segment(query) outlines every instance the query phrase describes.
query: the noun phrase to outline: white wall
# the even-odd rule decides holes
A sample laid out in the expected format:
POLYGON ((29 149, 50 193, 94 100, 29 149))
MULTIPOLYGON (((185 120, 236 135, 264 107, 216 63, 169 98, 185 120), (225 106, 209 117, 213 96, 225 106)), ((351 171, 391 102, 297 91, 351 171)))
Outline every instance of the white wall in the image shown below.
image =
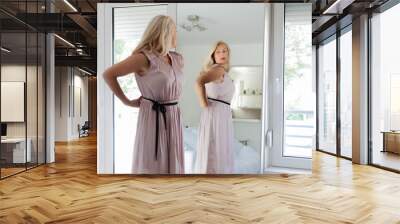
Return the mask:
MULTIPOLYGON (((25 77, 26 73, 25 69, 26 69, 25 65, 2 65, 1 68, 1 81, 20 81, 25 82, 25 77)), ((29 67, 28 65, 28 69, 29 71, 29 67)))
POLYGON ((78 124, 82 126, 86 120, 87 122, 88 120, 88 77, 84 77, 79 74, 77 75, 75 70, 74 80, 75 92, 74 91, 75 96, 73 96, 74 101, 74 107, 75 113, 71 114, 73 115, 72 124, 71 134, 73 138, 77 138, 79 137, 78 128, 78 124), (77 90, 79 90, 80 88, 80 99, 78 98, 79 96, 77 90), (81 106, 81 112, 80 114, 79 108, 81 106), (79 104, 79 100, 81 101, 80 106, 79 104))
MULTIPOLYGON (((22 122, 7 122, 7 137, 13 138, 15 137, 19 138, 27 136, 30 144, 29 146, 31 150, 32 161, 36 162, 36 158, 39 158, 39 163, 44 163, 44 144, 45 146, 44 137, 45 132, 44 129, 45 122, 44 109, 44 79, 43 81, 44 75, 40 67, 29 65, 27 66, 19 64, 3 64, 1 67, 1 82, 24 82, 26 86, 26 107, 24 102, 20 112, 24 114, 26 113, 26 120, 22 122)), ((4 112, 12 113, 15 111, 6 111, 14 109, 10 108, 0 108, 4 112)), ((20 90, 21 94, 25 94, 23 90, 20 90)), ((8 97, 4 95, 1 97, 8 97)))
POLYGON ((188 32, 179 25, 177 31, 180 32, 180 38, 177 39, 190 44, 212 42, 221 39, 227 41, 231 44, 234 42, 244 43, 263 42, 264 24, 263 25, 265 7, 264 4, 256 3, 238 3, 234 4, 218 3, 214 3, 211 8, 208 4, 197 3, 181 4, 178 3, 177 12, 177 24, 190 24, 187 16, 195 14, 199 16, 199 24, 207 29, 199 33, 195 28, 192 32, 188 32))
POLYGON ((260 153, 261 149, 261 144, 262 128, 261 121, 248 120, 244 119, 242 120, 234 120, 234 137, 239 141, 243 141, 243 140, 247 141, 247 145, 251 147, 260 153))
MULTIPOLYGON (((26 84, 26 68, 29 74, 36 68, 35 68, 31 66, 25 67, 25 65, 11 64, 7 65, 2 65, 1 68, 1 81, 12 81, 25 82, 26 84)), ((7 136, 10 137, 25 137, 25 130, 26 122, 9 122, 11 123, 7 123, 7 136)), ((29 97, 36 97, 36 88, 34 93, 27 93, 28 98, 29 97)), ((28 113, 28 121, 30 122, 33 120, 31 116, 29 116, 33 114, 28 113)), ((8 108, 1 108, 2 110, 6 110, 8 108)), ((27 99, 29 103, 30 102, 33 101, 27 99)), ((30 128, 33 125, 29 125, 30 128)), ((29 130, 28 132, 28 138, 29 136, 29 130)), ((35 72, 36 74, 36 69, 35 72)))
POLYGON ((24 116, 25 88, 25 82, 7 82, 1 81, 1 108, 3 108, 1 111, 1 122, 24 122, 24 116))
POLYGON ((68 138, 68 127, 67 123, 68 117, 68 98, 69 100, 68 91, 69 80, 68 71, 68 67, 56 67, 55 70, 55 141, 66 141, 68 138))
POLYGON ((88 78, 82 74, 79 70, 69 67, 56 67, 55 72, 55 91, 55 141, 67 141, 79 138, 78 128, 78 124, 83 125, 88 119, 88 78), (79 110, 79 105, 82 105, 82 114, 79 110), (80 96, 81 103, 79 103, 79 95, 78 91, 80 88, 80 96))
MULTIPOLYGON (((1 70, 1 81, 4 82, 23 82, 26 84, 25 76, 26 74, 26 69, 25 65, 2 65, 1 70)), ((12 113, 11 111, 7 111, 10 108, 1 108, 2 112, 2 114, 6 111, 8 112, 6 113, 12 113)), ((10 125, 8 126, 18 123, 23 123, 25 122, 13 122, 8 124, 10 125)), ((25 136, 25 132, 21 132, 22 135, 18 137, 20 137, 25 136)), ((24 113, 24 105, 22 108, 18 108, 22 110, 22 113, 24 113)), ((28 66, 28 71, 33 70, 31 69, 33 68, 28 66)), ((20 90, 23 92, 19 94, 24 94, 24 90, 20 90)), ((3 98, 7 98, 7 96, 0 96, 3 98)), ((23 118, 22 117, 22 121, 25 119, 23 118)), ((2 120, 4 120, 3 117, 2 120)), ((10 129, 10 127, 7 128, 10 129)), ((23 98, 24 100, 24 95, 23 98)))
MULTIPOLYGON (((15 64, 17 65, 2 65, 1 68, 1 81, 18 81, 25 82, 25 75, 26 73, 25 68, 26 70, 25 65, 19 65, 15 64)), ((10 137, 25 137, 25 126, 26 126, 24 122, 15 122, 17 123, 11 122, 13 123, 7 123, 7 136, 10 137)), ((3 110, 7 108, 1 108, 3 110)))

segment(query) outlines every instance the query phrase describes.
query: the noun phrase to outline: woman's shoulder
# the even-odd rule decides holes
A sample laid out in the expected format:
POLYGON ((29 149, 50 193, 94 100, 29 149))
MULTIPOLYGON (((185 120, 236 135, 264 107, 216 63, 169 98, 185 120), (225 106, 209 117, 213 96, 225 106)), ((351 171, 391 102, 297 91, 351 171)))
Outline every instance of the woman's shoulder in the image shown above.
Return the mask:
POLYGON ((146 72, 144 73, 152 72, 150 71, 158 70, 159 66, 158 65, 157 55, 154 52, 144 49, 134 52, 133 54, 142 55, 142 57, 144 56, 147 60, 149 64, 149 66, 146 72))
POLYGON ((135 53, 140 54, 142 54, 148 58, 150 60, 152 60, 156 58, 158 56, 153 52, 148 50, 142 49, 144 50, 141 50, 135 53))
POLYGON ((183 57, 180 53, 173 51, 168 52, 171 53, 169 54, 176 58, 180 60, 183 60, 183 57))
POLYGON ((183 67, 184 61, 183 57, 180 53, 173 51, 171 51, 169 52, 172 57, 174 57, 178 63, 179 65, 183 67))
POLYGON ((177 57, 181 57, 183 56, 179 53, 175 51, 169 51, 170 54, 175 56, 177 57))

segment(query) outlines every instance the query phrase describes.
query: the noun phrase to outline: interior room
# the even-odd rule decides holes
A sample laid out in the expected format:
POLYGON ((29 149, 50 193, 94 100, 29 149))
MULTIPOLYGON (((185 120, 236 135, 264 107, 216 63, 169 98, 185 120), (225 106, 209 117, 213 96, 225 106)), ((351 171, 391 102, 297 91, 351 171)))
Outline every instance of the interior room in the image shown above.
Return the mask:
MULTIPOLYGON (((45 117, 44 113, 45 109, 45 76, 44 72, 45 60, 45 36, 34 29, 26 27, 22 24, 15 23, 14 30, 2 30, 1 37, 1 84, 1 146, 0 144, 1 156, 0 166, 1 172, 1 179, 37 166, 45 163, 45 117)), ((0 15, 3 19, 8 18, 6 14, 0 12, 0 15)))
POLYGON ((0 17, 2 22, 0 28, 1 60, 1 133, 2 139, 0 147, 0 175, 2 179, 44 164, 48 161, 54 161, 54 150, 54 142, 61 144, 85 137, 96 132, 96 102, 96 79, 90 69, 91 64, 86 61, 71 62, 69 57, 73 57, 77 55, 88 58, 88 48, 77 50, 75 45, 85 47, 78 33, 68 32, 72 36, 76 36, 76 42, 66 40, 61 33, 54 35, 50 40, 46 32, 60 30, 60 27, 46 27, 37 25, 46 20, 39 16, 44 14, 51 8, 56 11, 64 10, 56 7, 60 4, 44 1, 1 1, 0 17), (53 83, 49 83, 49 74, 58 74, 54 78, 53 83), (54 124, 54 129, 48 129, 49 124, 54 124), (48 96, 50 90, 54 98, 48 96), (55 137, 49 138, 48 132, 55 137), (47 120, 54 116, 55 120, 47 120))

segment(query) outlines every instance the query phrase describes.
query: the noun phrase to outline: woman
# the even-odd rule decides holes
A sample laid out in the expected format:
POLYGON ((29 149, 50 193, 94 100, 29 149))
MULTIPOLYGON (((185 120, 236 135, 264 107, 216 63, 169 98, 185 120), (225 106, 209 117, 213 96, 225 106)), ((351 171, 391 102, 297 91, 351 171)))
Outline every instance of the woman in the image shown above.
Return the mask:
POLYGON ((177 103, 182 91, 182 82, 183 76, 182 72, 183 64, 183 59, 180 54, 169 51, 176 46, 176 27, 171 17, 160 15, 152 19, 144 33, 141 41, 133 52, 131 56, 107 69, 103 75, 106 82, 114 93, 124 104, 134 107, 139 107, 139 114, 134 149, 133 168, 133 173, 154 174, 179 174, 184 173, 184 157, 181 120, 180 110, 177 103), (136 81, 142 96, 139 99, 129 100, 122 90, 116 78, 131 73, 135 73, 136 81))
POLYGON ((234 91, 234 85, 233 80, 229 77, 227 73, 230 67, 229 61, 230 57, 230 50, 228 46, 225 42, 219 41, 215 45, 211 50, 203 70, 197 80, 196 85, 196 90, 200 100, 200 104, 203 108, 201 115, 199 129, 199 136, 197 145, 196 162, 195 169, 196 173, 219 174, 223 174, 232 173, 234 168, 233 133, 233 129, 232 114, 230 106, 234 91))

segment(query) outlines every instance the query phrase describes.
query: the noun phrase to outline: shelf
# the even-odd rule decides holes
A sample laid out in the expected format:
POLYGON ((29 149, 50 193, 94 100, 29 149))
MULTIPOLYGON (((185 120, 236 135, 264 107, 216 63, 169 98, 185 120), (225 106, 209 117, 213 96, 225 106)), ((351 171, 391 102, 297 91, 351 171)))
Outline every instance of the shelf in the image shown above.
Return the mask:
POLYGON ((261 119, 249 119, 237 118, 233 118, 233 122, 237 122, 252 123, 260 123, 261 121, 261 119))

